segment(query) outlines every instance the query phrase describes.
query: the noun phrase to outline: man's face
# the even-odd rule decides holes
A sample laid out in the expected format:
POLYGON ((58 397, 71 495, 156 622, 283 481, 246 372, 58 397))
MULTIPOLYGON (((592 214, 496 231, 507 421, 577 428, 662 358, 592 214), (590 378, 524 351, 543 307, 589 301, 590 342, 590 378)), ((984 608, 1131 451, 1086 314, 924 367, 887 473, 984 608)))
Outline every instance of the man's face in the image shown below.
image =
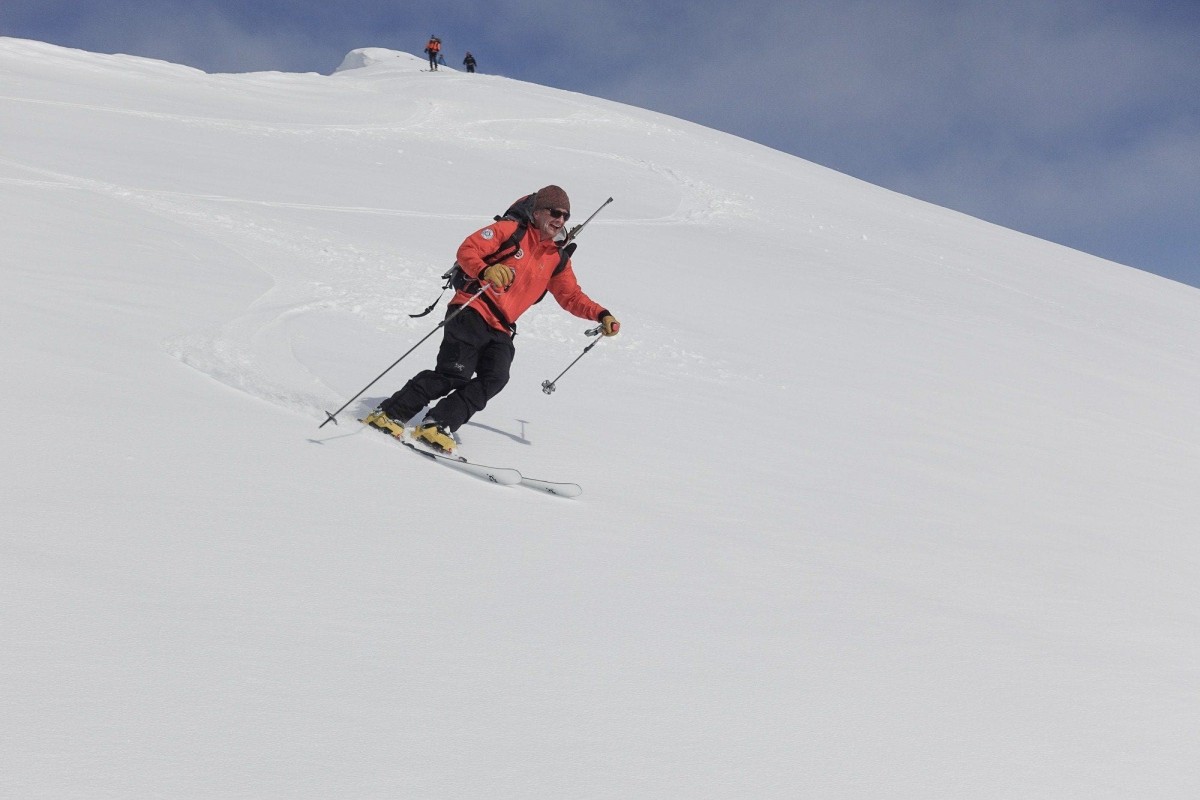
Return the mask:
POLYGON ((543 208, 535 211, 533 215, 533 220, 538 230, 546 237, 553 239, 560 233, 569 218, 569 213, 562 209, 547 209, 543 208))

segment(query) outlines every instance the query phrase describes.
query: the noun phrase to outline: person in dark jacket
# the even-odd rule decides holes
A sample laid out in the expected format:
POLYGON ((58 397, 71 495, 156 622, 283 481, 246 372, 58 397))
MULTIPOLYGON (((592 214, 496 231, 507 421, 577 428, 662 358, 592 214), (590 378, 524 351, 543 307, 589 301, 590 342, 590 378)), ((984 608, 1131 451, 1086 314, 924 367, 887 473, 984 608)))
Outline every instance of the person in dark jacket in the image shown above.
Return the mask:
POLYGON ((475 73, 476 60, 470 51, 467 51, 466 55, 463 61, 464 64, 468 73, 475 73))
POLYGON ((561 257, 556 241, 570 216, 570 204, 566 192, 553 184, 539 190, 533 197, 532 219, 519 243, 504 257, 496 261, 498 243, 506 243, 522 223, 504 218, 468 236, 457 250, 457 264, 475 284, 457 291, 448 308, 442 343, 433 369, 420 372, 362 421, 398 438, 403 438, 405 424, 428 404, 437 401, 411 433, 412 438, 442 452, 452 452, 456 443, 453 434, 507 385, 514 352, 515 321, 547 292, 570 314, 600 323, 605 337, 617 334, 621 325, 608 310, 591 299, 580 287, 569 258, 559 272, 561 257), (485 286, 483 294, 473 300, 473 295, 485 286))

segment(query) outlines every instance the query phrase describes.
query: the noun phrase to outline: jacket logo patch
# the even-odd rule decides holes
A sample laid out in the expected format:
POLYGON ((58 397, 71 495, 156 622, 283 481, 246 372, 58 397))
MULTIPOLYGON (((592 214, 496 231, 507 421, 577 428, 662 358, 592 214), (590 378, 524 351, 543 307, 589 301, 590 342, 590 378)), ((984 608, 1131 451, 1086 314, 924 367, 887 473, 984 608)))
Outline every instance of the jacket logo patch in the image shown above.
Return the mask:
POLYGON ((495 237, 494 231, 490 228, 485 228, 481 233, 481 237, 486 240, 490 240, 495 237))
POLYGON ((520 259, 524 257, 524 250, 519 248, 516 252, 513 257, 516 259, 520 259))

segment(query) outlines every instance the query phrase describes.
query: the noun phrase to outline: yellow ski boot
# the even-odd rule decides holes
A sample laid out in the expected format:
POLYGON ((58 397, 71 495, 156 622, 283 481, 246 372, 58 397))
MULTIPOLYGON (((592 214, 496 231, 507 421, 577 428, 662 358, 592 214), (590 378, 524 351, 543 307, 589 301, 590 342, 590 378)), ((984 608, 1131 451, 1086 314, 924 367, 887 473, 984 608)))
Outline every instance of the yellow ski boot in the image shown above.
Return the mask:
POLYGON ((456 443, 450 431, 444 426, 434 421, 427 420, 414 428, 411 435, 414 440, 421 442, 440 452, 449 454, 453 452, 456 443))
POLYGON ((391 418, 380 409, 376 409, 360 421, 379 430, 389 434, 398 439, 403 439, 404 433, 404 428, 403 424, 391 418))

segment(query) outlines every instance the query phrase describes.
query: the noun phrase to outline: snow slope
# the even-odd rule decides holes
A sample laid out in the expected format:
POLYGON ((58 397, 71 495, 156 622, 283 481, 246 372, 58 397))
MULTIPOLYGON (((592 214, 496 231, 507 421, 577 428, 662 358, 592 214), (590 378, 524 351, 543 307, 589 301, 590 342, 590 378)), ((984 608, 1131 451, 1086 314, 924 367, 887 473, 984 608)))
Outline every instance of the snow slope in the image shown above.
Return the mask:
POLYGON ((4 521, 0 542, 0 795, 8 797, 567 798, 1191 798, 1200 794, 1199 497, 1200 292, 882 190, 772 150, 655 113, 493 76, 419 72, 424 59, 375 48, 352 52, 336 74, 211 75, 176 65, 0 37, 0 255, 4 521), (585 487, 576 501, 499 487, 426 464, 352 420, 434 358, 435 342, 418 349, 331 425, 317 425, 437 323, 407 316, 430 303, 459 242, 518 196, 553 181, 566 187, 578 221, 610 195, 616 200, 582 235, 575 265, 585 290, 622 319, 622 335, 602 342, 546 395, 539 389, 587 346, 586 326, 547 300, 522 319, 512 384, 460 434, 472 457, 585 487))

